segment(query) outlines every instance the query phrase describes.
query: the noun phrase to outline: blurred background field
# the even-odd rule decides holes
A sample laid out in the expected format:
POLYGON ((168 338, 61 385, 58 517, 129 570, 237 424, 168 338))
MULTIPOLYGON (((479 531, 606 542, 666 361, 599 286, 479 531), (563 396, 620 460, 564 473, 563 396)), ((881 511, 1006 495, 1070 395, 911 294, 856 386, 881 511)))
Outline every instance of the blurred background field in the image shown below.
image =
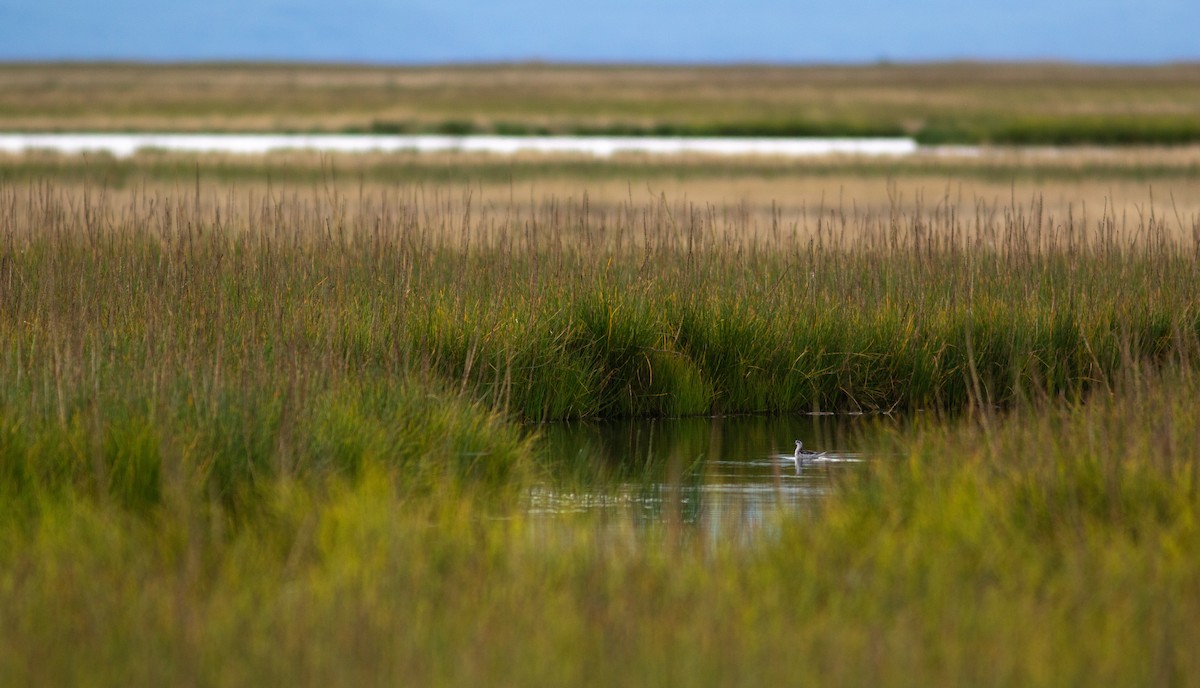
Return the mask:
POLYGON ((170 131, 578 134, 777 136, 913 136, 923 143, 1067 144, 1174 144, 1200 141, 1200 66, 1187 63, 1163 66, 1092 66, 1049 63, 998 64, 962 63, 805 67, 737 66, 723 67, 565 66, 534 64, 391 68, 358 66, 286 65, 7 64, 0 66, 0 131, 170 131))

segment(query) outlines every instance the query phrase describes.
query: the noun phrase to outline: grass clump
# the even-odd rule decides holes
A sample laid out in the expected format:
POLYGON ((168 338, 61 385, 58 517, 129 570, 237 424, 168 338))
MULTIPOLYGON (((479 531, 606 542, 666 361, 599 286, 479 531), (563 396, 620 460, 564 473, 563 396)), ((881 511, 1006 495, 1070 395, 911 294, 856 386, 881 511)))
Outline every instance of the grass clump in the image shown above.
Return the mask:
MULTIPOLYGON (((260 509, 268 486, 290 481, 319 485, 372 471, 389 475, 411 493, 484 488, 499 491, 531 470, 528 439, 490 410, 431 385, 412 382, 384 385, 371 381, 314 384, 311 389, 284 391, 297 396, 283 400, 276 390, 240 386, 218 390, 215 405, 195 401, 196 387, 184 377, 162 381, 164 397, 126 405, 137 394, 130 388, 103 393, 85 407, 67 412, 64 420, 39 408, 6 403, 3 412, 8 424, 0 458, 1 492, 9 509, 36 511, 77 495, 113 503, 132 513, 150 515, 184 495, 204 497, 235 519, 260 509)), ((100 384, 118 386, 116 380, 101 378, 100 384)))

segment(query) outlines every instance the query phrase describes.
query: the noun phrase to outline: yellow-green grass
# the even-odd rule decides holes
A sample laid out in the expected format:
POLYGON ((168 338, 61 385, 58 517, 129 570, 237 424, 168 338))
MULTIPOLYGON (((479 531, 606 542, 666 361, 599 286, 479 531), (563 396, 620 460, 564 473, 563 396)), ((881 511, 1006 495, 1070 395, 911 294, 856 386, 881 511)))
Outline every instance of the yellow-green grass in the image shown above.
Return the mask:
POLYGON ((1147 204, 1135 213, 1050 214, 1037 199, 876 206, 845 200, 795 222, 732 205, 691 205, 679 197, 578 199, 343 183, 331 172, 318 184, 209 185, 151 179, 122 188, 52 181, 0 185, 0 676, 15 683, 606 684, 651 683, 1136 684, 1192 681, 1198 667, 1186 641, 1200 613, 1200 567, 1196 567, 1200 309, 1196 217, 1147 204), (902 409, 915 423, 866 451, 874 461, 844 478, 814 510, 785 515, 753 540, 716 538, 669 517, 649 526, 586 515, 547 520, 524 511, 529 489, 579 490, 598 474, 540 454, 533 418, 818 409, 902 409))
POLYGON ((1200 139, 1200 67, 1193 64, 1115 67, 1050 64, 942 64, 785 67, 778 66, 694 67, 508 65, 444 67, 362 67, 331 65, 246 65, 0 64, 0 130, 308 131, 445 132, 713 135, 912 135, 929 142, 1168 144, 1200 139))
POLYGON ((296 684, 547 685, 839 683, 901 685, 1192 684, 1199 668, 1189 638, 1200 616, 1197 468, 1200 455, 1195 409, 1200 399, 1194 372, 1141 373, 1132 369, 1108 392, 1065 405, 1025 407, 1008 417, 981 415, 951 426, 929 426, 880 446, 866 471, 845 481, 811 513, 782 515, 770 531, 752 542, 712 539, 676 523, 643 526, 565 515, 551 522, 524 514, 519 504, 452 490, 413 493, 400 466, 378 455, 353 475, 326 475, 324 480, 264 480, 254 517, 233 520, 186 477, 172 484, 162 508, 136 513, 81 489, 38 500, 35 515, 0 518, 0 672, 18 684, 296 684))
POLYGON ((1038 203, 964 208, 947 199, 932 208, 879 210, 832 207, 801 225, 777 215, 759 218, 728 208, 655 201, 592 206, 587 199, 475 206, 470 201, 417 191, 359 190, 352 203, 338 185, 303 193, 285 189, 197 201, 190 189, 177 196, 13 186, 3 190, 5 327, 14 375, 34 392, 50 371, 75 370, 75 390, 55 403, 65 408, 104 379, 173 355, 238 379, 252 370, 270 382, 287 366, 352 375, 430 375, 518 418, 904 408, 961 409, 968 395, 966 370, 974 364, 989 398, 1002 403, 1027 385, 1073 396, 1113 374, 1127 357, 1161 360, 1188 351, 1198 331, 1195 219, 1150 211, 1138 216, 1048 216, 1038 203))
POLYGON ((191 466, 204 492, 231 511, 255 507, 259 483, 314 474, 354 475, 367 458, 383 455, 419 484, 498 484, 529 470, 501 422, 711 413, 923 410, 957 414, 972 405, 1010 405, 1028 395, 1077 400, 1132 367, 1191 360, 1200 330, 1196 258, 1200 231, 1172 216, 1053 218, 1034 205, 894 211, 886 214, 837 207, 808 224, 758 224, 742 212, 665 201, 614 206, 554 200, 481 207, 433 193, 361 187, 352 204, 337 185, 301 193, 295 187, 206 198, 201 189, 158 195, 41 185, 0 188, 0 327, 5 470, 15 497, 87 488, 139 511, 157 509, 175 465, 191 466), (421 433, 440 426, 453 446, 432 445, 421 433))

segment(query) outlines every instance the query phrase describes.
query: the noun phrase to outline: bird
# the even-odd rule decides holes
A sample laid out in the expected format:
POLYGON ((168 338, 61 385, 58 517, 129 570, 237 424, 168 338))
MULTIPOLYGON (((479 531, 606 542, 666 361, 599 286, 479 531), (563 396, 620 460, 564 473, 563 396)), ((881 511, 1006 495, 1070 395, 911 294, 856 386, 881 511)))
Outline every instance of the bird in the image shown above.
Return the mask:
POLYGON ((817 453, 803 449, 803 443, 798 438, 795 442, 796 447, 795 452, 793 457, 795 464, 796 471, 799 472, 802 465, 813 461, 825 455, 825 452, 817 453))

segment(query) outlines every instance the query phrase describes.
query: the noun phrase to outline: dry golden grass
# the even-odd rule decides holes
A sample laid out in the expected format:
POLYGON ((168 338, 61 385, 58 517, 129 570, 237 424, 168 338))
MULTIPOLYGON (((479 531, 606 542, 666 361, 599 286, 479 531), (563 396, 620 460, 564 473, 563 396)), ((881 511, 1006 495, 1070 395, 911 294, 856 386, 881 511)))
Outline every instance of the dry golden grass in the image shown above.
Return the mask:
POLYGON ((960 212, 981 207, 986 212, 1001 212, 1005 208, 1039 206, 1044 213, 1064 219, 1070 213, 1098 218, 1104 211, 1135 224, 1140 215, 1175 218, 1171 222, 1187 232, 1200 218, 1200 180, 1161 180, 1150 183, 1138 180, 1119 180, 1101 183, 1084 180, 1065 180, 1048 183, 1031 180, 1007 182, 927 174, 894 178, 837 174, 826 176, 801 176, 769 179, 753 178, 701 179, 654 178, 635 183, 617 181, 585 182, 569 179, 528 181, 518 184, 478 184, 473 198, 491 204, 517 199, 541 198, 580 199, 585 195, 595 207, 614 206, 631 201, 643 203, 662 197, 724 212, 746 212, 758 225, 769 225, 773 212, 785 223, 814 224, 820 215, 835 216, 865 212, 885 215, 894 210, 910 215, 952 206, 960 212))
POLYGON ((265 156, 197 155, 144 152, 129 160, 36 153, 20 156, 0 156, 0 180, 56 179, 57 185, 81 195, 84 190, 138 188, 149 195, 194 196, 198 182, 205 197, 220 200, 230 197, 262 198, 268 195, 337 195, 352 214, 360 198, 381 195, 439 198, 442 205, 509 212, 554 202, 567 203, 586 200, 599 213, 666 200, 671 207, 747 217, 738 230, 768 229, 778 223, 810 231, 822 216, 901 213, 910 216, 952 206, 959 212, 1003 213, 1006 208, 1036 208, 1051 218, 1098 218, 1104 214, 1135 226, 1152 215, 1186 236, 1200 220, 1200 145, 1166 148, 990 149, 977 156, 923 154, 907 158, 824 157, 800 160, 765 157, 741 157, 621 155, 607 161, 588 157, 523 154, 511 157, 482 154, 357 154, 327 155, 302 151, 272 153, 265 156))

